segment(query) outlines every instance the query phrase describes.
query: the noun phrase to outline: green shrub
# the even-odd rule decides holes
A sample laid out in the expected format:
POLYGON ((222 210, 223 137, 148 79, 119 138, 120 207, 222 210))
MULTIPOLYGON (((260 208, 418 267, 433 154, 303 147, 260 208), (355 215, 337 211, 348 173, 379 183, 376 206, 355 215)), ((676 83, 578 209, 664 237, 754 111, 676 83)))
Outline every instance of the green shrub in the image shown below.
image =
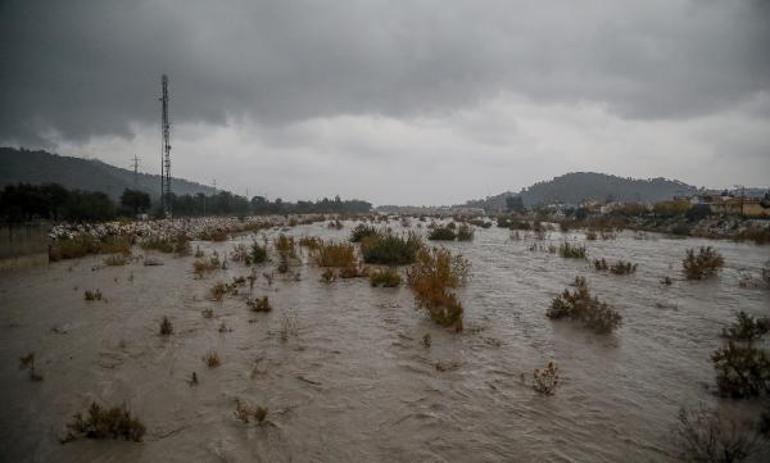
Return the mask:
POLYGON ((422 245, 422 241, 416 233, 410 232, 406 235, 382 234, 369 235, 361 243, 361 250, 364 262, 369 264, 392 265, 406 265, 414 262, 418 251, 422 245))
POLYGON ((437 227, 432 230, 428 235, 428 240, 437 241, 452 241, 456 238, 456 234, 452 229, 447 226, 443 227, 437 227))
POLYGON ((371 286, 376 287, 380 286, 387 287, 396 287, 400 285, 402 280, 401 276, 396 269, 385 269, 370 273, 369 277, 371 286))
POLYGON ((709 246, 710 247, 701 247, 696 256, 695 249, 687 249, 686 256, 683 262, 683 270, 687 279, 692 280, 699 280, 709 278, 715 276, 724 265, 724 260, 720 253, 709 246))
POLYGON ((565 242, 560 245, 559 250, 559 255, 564 258, 571 258, 586 259, 586 246, 571 245, 569 242, 565 242))
POLYGON ((770 361, 765 352, 757 348, 750 343, 746 345, 739 345, 730 340, 727 345, 721 347, 712 354, 712 360, 717 376, 717 385, 721 396, 737 398, 755 397, 761 394, 770 392, 770 361))
POLYGON ((378 235, 378 232, 374 226, 370 226, 362 223, 357 225, 351 232, 350 241, 353 242, 362 242, 366 238, 378 235))
POLYGON ((582 276, 575 279, 575 291, 565 289, 562 294, 554 298, 551 305, 546 314, 551 319, 567 318, 581 322, 586 327, 597 333, 610 333, 622 323, 622 316, 613 308, 596 297, 591 297, 586 281, 582 276))
POLYGON ((246 264, 259 264, 263 263, 267 261, 267 251, 265 247, 259 245, 259 244, 255 239, 250 246, 249 258, 246 264))
POLYGON ((743 311, 739 311, 736 315, 736 320, 727 328, 723 329, 722 336, 733 340, 742 341, 754 341, 770 331, 770 319, 763 317, 756 318, 748 314, 743 311))

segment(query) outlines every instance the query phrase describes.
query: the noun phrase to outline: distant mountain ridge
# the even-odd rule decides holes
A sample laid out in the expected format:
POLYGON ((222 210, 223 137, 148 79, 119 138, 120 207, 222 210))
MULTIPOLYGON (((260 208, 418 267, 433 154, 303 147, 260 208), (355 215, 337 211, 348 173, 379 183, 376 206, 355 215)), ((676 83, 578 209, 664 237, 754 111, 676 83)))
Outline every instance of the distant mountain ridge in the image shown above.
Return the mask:
POLYGON ((507 196, 521 196, 525 206, 529 207, 554 203, 579 204, 585 200, 635 202, 650 203, 670 199, 676 196, 690 195, 698 191, 696 187, 679 181, 662 178, 644 179, 625 178, 612 175, 590 172, 575 172, 556 177, 551 180, 538 182, 516 193, 508 191, 497 195, 478 200, 472 200, 465 203, 465 207, 477 207, 495 211, 505 210, 507 196))
MULTIPOLYGON (((42 151, 34 151, 4 147, 0 147, 0 187, 21 182, 33 184, 39 184, 52 182, 61 184, 64 188, 106 192, 109 196, 117 199, 126 188, 145 191, 154 198, 160 196, 160 175, 139 173, 135 184, 133 171, 121 168, 99 161, 58 155, 42 151)), ((216 191, 211 187, 182 179, 172 178, 172 191, 178 195, 202 193, 209 195, 216 191)))

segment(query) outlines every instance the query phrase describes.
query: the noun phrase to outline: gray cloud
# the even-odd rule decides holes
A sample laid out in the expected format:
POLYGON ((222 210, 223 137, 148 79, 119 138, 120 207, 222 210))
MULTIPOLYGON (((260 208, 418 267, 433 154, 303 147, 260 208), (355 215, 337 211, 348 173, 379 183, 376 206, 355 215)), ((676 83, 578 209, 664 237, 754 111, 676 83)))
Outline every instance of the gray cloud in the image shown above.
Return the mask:
POLYGON ((379 114, 394 117, 449 113, 508 92, 542 103, 601 103, 621 117, 635 119, 674 119, 694 117, 730 107, 770 89, 770 1, 711 2, 680 1, 612 2, 423 1, 411 2, 376 1, 210 2, 184 1, 87 1, 43 2, 11 0, 0 5, 0 53, 4 64, 0 76, 0 138, 36 143, 53 130, 72 140, 107 134, 131 136, 130 123, 156 124, 159 74, 171 74, 173 121, 224 124, 227 118, 247 117, 267 125, 280 125, 323 116, 379 114))

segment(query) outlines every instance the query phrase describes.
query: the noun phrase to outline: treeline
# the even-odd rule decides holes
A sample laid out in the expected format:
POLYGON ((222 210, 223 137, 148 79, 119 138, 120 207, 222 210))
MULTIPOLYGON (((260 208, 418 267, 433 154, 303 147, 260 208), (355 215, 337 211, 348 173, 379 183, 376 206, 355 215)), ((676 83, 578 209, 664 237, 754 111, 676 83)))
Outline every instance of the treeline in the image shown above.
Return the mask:
MULTIPOLYGON (((37 185, 21 183, 16 185, 7 185, 0 193, 0 220, 7 222, 20 222, 36 220, 79 222, 88 222, 112 220, 121 217, 135 217, 139 214, 148 213, 155 217, 164 216, 158 201, 152 201, 147 193, 136 190, 126 189, 117 203, 104 193, 78 190, 69 190, 56 183, 37 185)), ((265 214, 312 213, 368 213, 371 209, 371 203, 359 200, 341 200, 338 196, 333 199, 326 198, 316 201, 283 202, 280 198, 272 201, 258 195, 250 199, 224 191, 209 196, 200 193, 195 195, 170 195, 172 213, 176 217, 213 216, 240 216, 265 214)))
POLYGON ((317 213, 367 213, 371 211, 372 203, 360 200, 342 200, 338 195, 334 199, 324 198, 318 201, 311 201, 285 202, 280 198, 271 201, 261 196, 254 196, 250 201, 243 197, 224 191, 210 196, 206 196, 202 194, 177 196, 173 195, 171 205, 174 216, 234 215, 288 214, 317 213))

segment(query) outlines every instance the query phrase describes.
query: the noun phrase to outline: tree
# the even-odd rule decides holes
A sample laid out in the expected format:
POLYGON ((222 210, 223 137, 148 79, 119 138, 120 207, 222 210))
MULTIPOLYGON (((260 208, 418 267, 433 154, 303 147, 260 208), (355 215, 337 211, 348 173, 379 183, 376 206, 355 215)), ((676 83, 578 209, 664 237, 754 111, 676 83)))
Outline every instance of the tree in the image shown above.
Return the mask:
POLYGON ((521 213, 525 211, 525 208, 521 196, 507 196, 506 199, 506 208, 508 212, 516 212, 521 213))
POLYGON ((139 190, 125 189, 120 199, 121 206, 130 211, 135 215, 145 212, 150 208, 151 203, 149 194, 139 190))

